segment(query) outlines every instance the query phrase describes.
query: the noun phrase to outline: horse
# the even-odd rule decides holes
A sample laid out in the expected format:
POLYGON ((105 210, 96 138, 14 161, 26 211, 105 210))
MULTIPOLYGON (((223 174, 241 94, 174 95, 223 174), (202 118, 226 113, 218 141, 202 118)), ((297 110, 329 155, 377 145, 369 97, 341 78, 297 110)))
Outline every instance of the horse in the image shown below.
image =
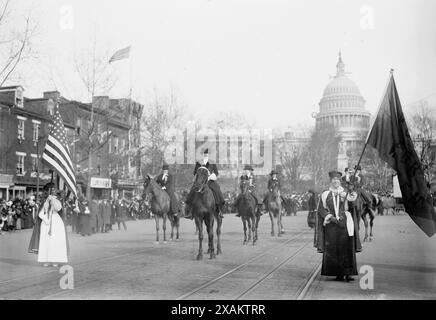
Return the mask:
POLYGON ((243 223, 244 234, 244 238, 243 245, 244 245, 251 241, 252 233, 253 235, 253 246, 258 239, 258 226, 260 218, 260 214, 256 208, 256 202, 254 198, 249 191, 249 180, 243 180, 240 185, 241 191, 241 196, 237 204, 237 209, 243 223), (247 223, 248 225, 248 240, 247 237, 247 223))
POLYGON ((168 213, 170 209, 170 198, 168 194, 163 190, 161 188, 154 179, 147 175, 144 182, 144 188, 143 195, 151 194, 152 196, 150 204, 151 206, 151 210, 154 216, 156 224, 156 243, 159 243, 159 219, 162 218, 163 220, 163 243, 166 244, 166 221, 168 217, 168 213))
POLYGON ((365 234, 363 242, 367 242, 367 241, 371 242, 374 238, 373 233, 373 226, 376 213, 377 204, 377 200, 374 195, 367 192, 363 190, 366 194, 371 200, 371 202, 367 203, 362 196, 360 192, 355 202, 357 215, 359 221, 362 220, 364 224, 365 230, 365 234), (370 230, 368 237, 368 226, 370 230), (369 218, 369 223, 367 222, 369 218))
POLYGON ((208 235, 208 249, 207 253, 210 254, 210 259, 216 258, 216 255, 222 254, 220 240, 222 220, 216 209, 214 194, 208 185, 208 180, 210 173, 206 167, 202 166, 197 169, 193 186, 194 193, 191 208, 195 223, 198 230, 199 247, 198 254, 196 258, 198 260, 202 260, 203 256, 202 246, 203 236, 203 221, 206 226, 208 235), (214 242, 213 240, 214 232, 213 228, 215 219, 217 222, 217 227, 216 231, 217 235, 217 251, 215 256, 214 247, 214 242))
POLYGON ((283 227, 281 217, 282 219, 281 199, 279 191, 279 185, 277 181, 272 181, 272 190, 273 191, 269 190, 267 196, 267 203, 266 210, 269 214, 271 221, 271 236, 275 236, 274 224, 274 220, 277 219, 278 234, 277 234, 279 238, 283 232, 283 227))

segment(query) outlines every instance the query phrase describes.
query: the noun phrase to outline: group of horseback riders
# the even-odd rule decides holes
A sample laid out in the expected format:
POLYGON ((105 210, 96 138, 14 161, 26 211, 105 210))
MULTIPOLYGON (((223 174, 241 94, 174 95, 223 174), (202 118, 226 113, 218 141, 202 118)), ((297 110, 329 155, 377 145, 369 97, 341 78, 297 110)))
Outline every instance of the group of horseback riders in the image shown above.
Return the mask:
MULTIPOLYGON (((222 209, 225 204, 225 200, 217 181, 219 173, 217 165, 209 161, 209 150, 205 149, 203 153, 203 158, 201 162, 200 161, 196 162, 193 175, 195 177, 199 168, 201 167, 206 168, 209 172, 209 176, 207 184, 214 196, 216 207, 216 212, 219 212, 221 218, 223 218, 222 209)), ((159 186, 168 193, 170 200, 170 210, 169 214, 177 215, 180 211, 180 207, 175 192, 175 181, 173 175, 169 173, 169 166, 165 163, 162 167, 162 171, 155 179, 159 186)), ((256 194, 256 185, 253 166, 247 165, 244 168, 244 173, 240 178, 240 182, 248 181, 249 185, 249 192, 255 201, 258 212, 262 215, 262 206, 268 202, 267 195, 263 200, 256 194)), ((192 210, 192 203, 195 193, 194 187, 191 189, 187 196, 185 203, 185 213, 184 218, 193 219, 192 210)), ((278 184, 280 190, 280 182, 276 171, 272 170, 270 174, 270 178, 268 182, 268 190, 270 190, 274 183, 278 184)), ((236 207, 240 199, 241 195, 239 195, 235 200, 234 206, 236 207)))

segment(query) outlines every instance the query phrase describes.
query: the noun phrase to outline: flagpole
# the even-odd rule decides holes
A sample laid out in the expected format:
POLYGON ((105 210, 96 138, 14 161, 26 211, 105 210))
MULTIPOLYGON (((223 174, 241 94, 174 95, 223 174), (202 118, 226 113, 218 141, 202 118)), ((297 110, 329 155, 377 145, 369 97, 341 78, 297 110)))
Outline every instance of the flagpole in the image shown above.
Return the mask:
MULTIPOLYGON (((356 177, 357 169, 359 166, 363 157, 365 151, 368 144, 368 139, 372 131, 372 130, 377 118, 377 116, 381 108, 383 101, 384 98, 391 79, 393 77, 393 73, 394 69, 391 68, 389 78, 386 86, 382 94, 382 97, 380 101, 376 115, 368 132, 366 140, 358 161, 355 168, 352 181, 354 181, 356 177)), ((349 193, 348 189, 346 194, 345 199, 347 199, 349 193)))

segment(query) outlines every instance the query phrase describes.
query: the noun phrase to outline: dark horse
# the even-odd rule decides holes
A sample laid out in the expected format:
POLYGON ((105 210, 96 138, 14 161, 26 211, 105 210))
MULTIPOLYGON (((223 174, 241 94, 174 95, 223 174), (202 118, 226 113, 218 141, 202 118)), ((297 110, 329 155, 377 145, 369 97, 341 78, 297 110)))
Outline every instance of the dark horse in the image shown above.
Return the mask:
POLYGON ((212 191, 208 185, 208 180, 210 173, 208 169, 202 166, 198 168, 193 186, 194 194, 192 202, 192 212, 198 232, 199 240, 199 249, 197 257, 197 261, 203 258, 202 244, 203 238, 203 222, 205 223, 208 235, 208 252, 210 255, 210 259, 216 258, 213 239, 214 232, 213 231, 214 221, 217 220, 217 255, 222 254, 220 240, 222 220, 216 210, 215 199, 212 191))
MULTIPOLYGON (((152 212, 154 216, 156 224, 156 243, 159 243, 159 219, 162 218, 163 220, 163 243, 166 243, 166 221, 168 217, 168 213, 170 209, 170 198, 168 194, 163 190, 161 188, 154 179, 153 180, 148 174, 145 179, 144 186, 144 195, 151 194, 152 196, 150 204, 152 212)), ((174 221, 170 219, 171 224, 173 230, 174 226, 174 221)), ((173 239, 173 231, 171 234, 171 239, 173 239)), ((177 228, 177 240, 178 238, 178 226, 177 228)))
POLYGON ((250 241, 253 233, 253 246, 258 239, 258 226, 260 218, 260 214, 256 208, 256 203, 254 197, 250 194, 249 189, 249 180, 243 180, 240 185, 241 191, 241 196, 238 202, 237 207, 238 212, 241 218, 243 223, 244 235, 244 239, 243 244, 245 245, 250 241), (247 237, 247 223, 248 225, 248 240, 247 237))
POLYGON ((355 202, 357 215, 358 221, 362 220, 364 224, 365 230, 365 234, 363 242, 370 242, 374 240, 373 233, 373 226, 376 213, 377 205, 377 201, 376 197, 372 194, 364 190, 362 190, 370 201, 368 204, 365 200, 360 193, 355 202), (370 230, 368 238, 368 236, 368 226, 370 230), (367 222, 369 218, 369 223, 367 222))
POLYGON ((272 181, 272 191, 269 190, 267 196, 267 201, 266 210, 269 214, 271 221, 271 235, 275 237, 275 232, 274 228, 275 220, 277 220, 277 224, 278 230, 277 234, 279 238, 283 232, 282 217, 281 199, 279 189, 279 185, 277 181, 272 181))

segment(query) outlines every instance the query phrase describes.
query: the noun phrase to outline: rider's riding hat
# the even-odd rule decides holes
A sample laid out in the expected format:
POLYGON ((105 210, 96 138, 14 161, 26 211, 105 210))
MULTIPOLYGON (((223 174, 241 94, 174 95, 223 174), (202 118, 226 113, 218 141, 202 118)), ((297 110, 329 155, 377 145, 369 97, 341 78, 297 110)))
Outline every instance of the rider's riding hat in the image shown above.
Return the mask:
POLYGON ((274 175, 275 174, 279 174, 274 170, 272 170, 270 174, 270 176, 274 175))
POLYGON ((169 165, 167 164, 163 164, 162 169, 163 170, 169 170, 169 165))
POLYGON ((341 178, 342 176, 342 174, 340 172, 336 171, 331 171, 327 174, 329 174, 329 178, 331 179, 336 178, 334 177, 341 178))

